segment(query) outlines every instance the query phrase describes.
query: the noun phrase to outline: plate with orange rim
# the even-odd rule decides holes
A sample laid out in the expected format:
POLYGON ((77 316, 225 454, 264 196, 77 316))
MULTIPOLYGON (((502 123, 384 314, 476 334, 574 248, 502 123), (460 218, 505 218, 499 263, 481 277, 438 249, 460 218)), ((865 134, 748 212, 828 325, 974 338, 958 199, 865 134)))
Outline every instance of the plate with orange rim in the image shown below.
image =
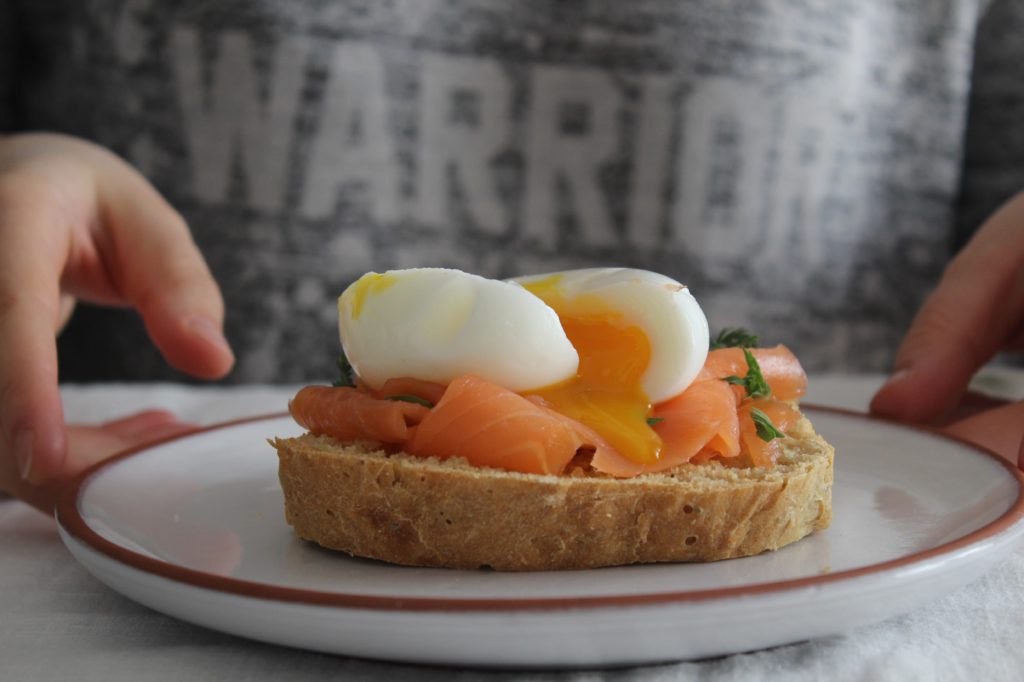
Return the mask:
POLYGON ((102 582, 129 598, 179 619, 255 640, 325 652, 394 661, 480 667, 565 668, 644 664, 736 653, 838 633, 915 609, 982 575, 1009 552, 1024 533, 1024 475, 992 453, 925 429, 912 428, 841 410, 803 406, 816 428, 836 449, 832 527, 775 552, 714 563, 637 565, 581 571, 520 573, 409 568, 349 557, 297 539, 285 522, 275 454, 266 439, 297 435, 301 431, 287 416, 275 415, 226 423, 121 454, 85 472, 63 491, 56 513, 62 539, 75 558, 102 582))

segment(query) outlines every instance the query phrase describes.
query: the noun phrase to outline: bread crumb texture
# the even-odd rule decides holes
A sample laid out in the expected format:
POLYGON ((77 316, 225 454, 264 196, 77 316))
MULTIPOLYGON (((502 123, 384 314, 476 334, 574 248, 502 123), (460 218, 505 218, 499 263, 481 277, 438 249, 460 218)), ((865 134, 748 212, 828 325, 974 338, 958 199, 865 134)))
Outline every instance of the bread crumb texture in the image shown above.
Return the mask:
POLYGON ((340 443, 328 437, 310 435, 270 441, 278 451, 286 517, 299 537, 352 555, 406 565, 471 569, 487 567, 502 571, 565 570, 640 563, 712 561, 756 554, 792 543, 830 524, 834 451, 803 418, 784 441, 779 462, 774 468, 735 469, 715 464, 681 466, 669 472, 626 479, 580 476, 545 476, 474 467, 461 459, 442 460, 387 453, 373 442, 340 443))

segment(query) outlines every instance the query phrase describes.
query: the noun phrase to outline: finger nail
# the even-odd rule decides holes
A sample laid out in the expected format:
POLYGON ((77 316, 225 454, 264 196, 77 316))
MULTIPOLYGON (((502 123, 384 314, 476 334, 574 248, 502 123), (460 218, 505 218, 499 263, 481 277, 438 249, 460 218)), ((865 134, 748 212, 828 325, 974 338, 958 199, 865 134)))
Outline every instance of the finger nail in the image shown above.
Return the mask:
POLYGON ((871 400, 869 408, 872 413, 893 417, 900 417, 906 409, 906 397, 900 388, 900 384, 910 375, 910 368, 902 368, 897 370, 880 386, 871 400))
POLYGON ((876 393, 876 397, 879 395, 886 397, 892 387, 898 386, 910 373, 909 368, 903 368, 896 371, 888 377, 880 387, 876 393))
POLYGON ((34 442, 34 436, 31 430, 27 429, 21 429, 15 435, 12 442, 13 450, 18 467, 20 477, 24 480, 28 480, 32 466, 34 442))
POLYGON ((189 320, 187 326, 192 332, 202 337, 210 343, 219 347, 229 354, 231 353, 230 347, 219 326, 209 319, 204 317, 197 317, 189 320))
POLYGON ((905 367, 895 371, 885 382, 885 386, 887 386, 899 383, 909 376, 911 372, 910 367, 905 367))

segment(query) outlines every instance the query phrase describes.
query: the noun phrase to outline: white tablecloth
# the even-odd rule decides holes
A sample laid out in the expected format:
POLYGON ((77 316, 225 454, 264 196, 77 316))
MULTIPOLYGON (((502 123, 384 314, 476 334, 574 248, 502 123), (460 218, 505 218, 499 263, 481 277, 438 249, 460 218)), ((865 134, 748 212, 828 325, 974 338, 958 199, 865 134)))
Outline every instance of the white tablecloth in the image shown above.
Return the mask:
MULTIPOLYGON (((180 622, 136 604, 102 585, 77 565, 61 544, 53 521, 17 501, 0 497, 0 681, 210 680, 270 680, 323 679, 368 680, 702 680, 1024 680, 1024 545, 982 579, 909 614, 843 635, 712 660, 609 671, 555 672, 490 672, 393 665, 306 652, 252 642, 180 622)), ((293 387, 196 388, 171 385, 64 386, 65 409, 70 420, 94 422, 147 407, 166 407, 189 421, 213 423, 238 416, 280 412, 293 387)), ((815 377, 808 400, 862 410, 878 382, 878 377, 815 377)), ((1016 397, 1024 396, 1024 374, 1019 372, 986 377, 987 388, 1016 397)))

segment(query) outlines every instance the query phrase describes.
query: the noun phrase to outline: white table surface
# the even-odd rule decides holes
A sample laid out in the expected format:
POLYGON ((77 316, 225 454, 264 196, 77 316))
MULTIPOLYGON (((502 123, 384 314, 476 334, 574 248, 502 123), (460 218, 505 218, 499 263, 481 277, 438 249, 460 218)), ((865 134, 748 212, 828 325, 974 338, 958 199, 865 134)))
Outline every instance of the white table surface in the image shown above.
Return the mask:
MULTIPOLYGON (((53 521, 14 499, 0 497, 0 681, 45 681, 168 680, 198 682, 205 680, 479 680, 738 680, 1024 680, 1024 545, 981 579, 909 614, 843 635, 712 660, 608 671, 550 672, 496 672, 403 666, 306 652, 249 641, 187 624, 147 609, 111 591, 78 566, 60 542, 53 521)), ((184 419, 206 424, 241 416, 282 411, 295 387, 250 386, 223 388, 146 385, 63 386, 63 396, 69 421, 96 422, 150 406, 172 409, 184 419)), ((813 376, 808 401, 862 410, 881 378, 813 376)), ((987 373, 980 384, 992 392, 1018 398, 1024 395, 1024 371, 987 373)))

